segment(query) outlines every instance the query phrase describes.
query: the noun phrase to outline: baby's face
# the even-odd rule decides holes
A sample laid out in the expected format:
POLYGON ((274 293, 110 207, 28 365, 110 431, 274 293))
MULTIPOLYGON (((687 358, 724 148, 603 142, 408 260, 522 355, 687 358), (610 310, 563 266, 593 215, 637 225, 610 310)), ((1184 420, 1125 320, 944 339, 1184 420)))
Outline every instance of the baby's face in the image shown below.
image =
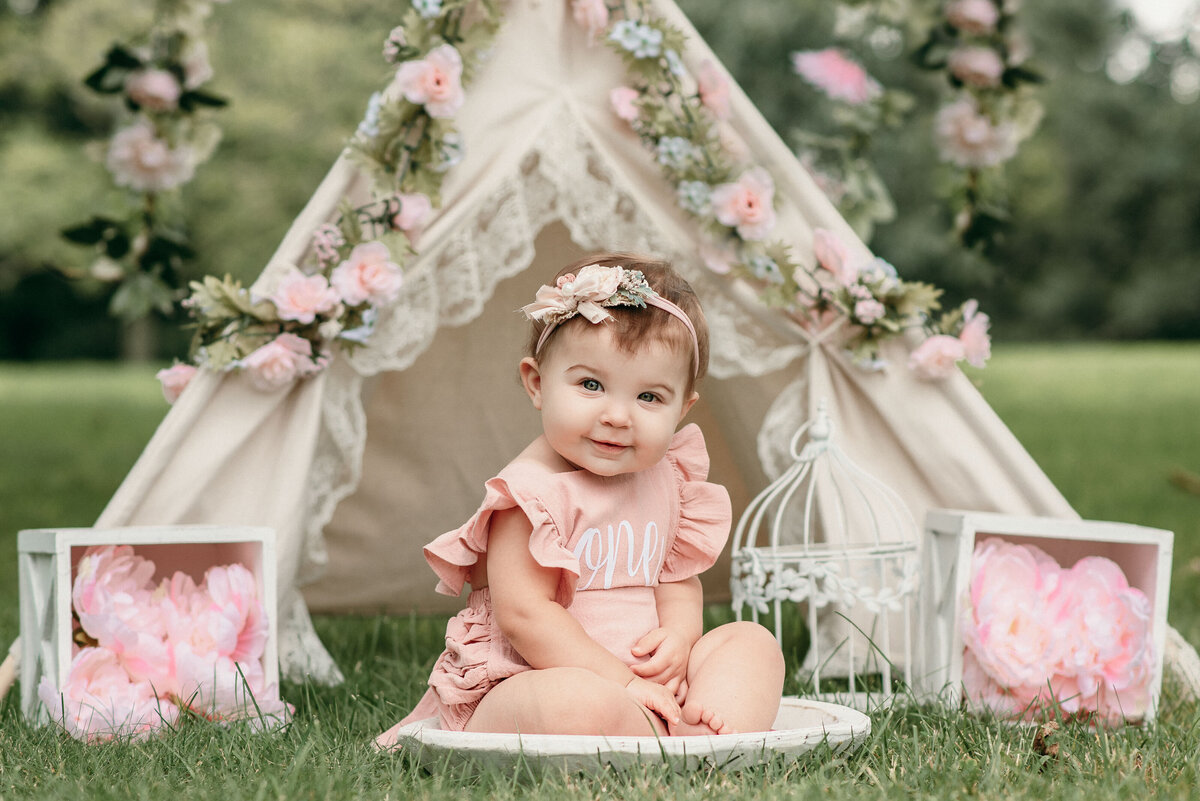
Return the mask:
POLYGON ((650 341, 631 354, 621 351, 603 324, 574 327, 562 334, 538 366, 537 392, 531 392, 535 407, 541 410, 544 434, 553 449, 574 466, 605 477, 638 471, 654 466, 665 454, 677 426, 696 399, 696 393, 686 394, 692 355, 681 353, 660 342, 650 341))

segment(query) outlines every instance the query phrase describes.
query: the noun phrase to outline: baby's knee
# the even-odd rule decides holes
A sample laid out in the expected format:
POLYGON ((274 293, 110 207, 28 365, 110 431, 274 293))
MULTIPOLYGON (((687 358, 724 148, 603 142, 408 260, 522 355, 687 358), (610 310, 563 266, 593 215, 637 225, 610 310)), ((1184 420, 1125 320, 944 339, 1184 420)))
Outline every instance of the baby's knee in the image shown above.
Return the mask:
POLYGON ((747 662, 760 666, 772 673, 778 672, 781 677, 784 670, 784 657, 778 642, 770 631, 762 625, 749 621, 737 621, 721 627, 726 633, 729 645, 738 652, 744 654, 747 662))

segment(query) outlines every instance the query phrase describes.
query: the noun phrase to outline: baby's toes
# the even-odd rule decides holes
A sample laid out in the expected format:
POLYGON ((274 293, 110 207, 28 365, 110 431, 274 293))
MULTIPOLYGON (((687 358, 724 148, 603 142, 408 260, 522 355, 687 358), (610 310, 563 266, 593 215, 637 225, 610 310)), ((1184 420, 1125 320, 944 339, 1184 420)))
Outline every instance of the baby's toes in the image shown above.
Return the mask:
POLYGON ((701 721, 717 734, 729 734, 734 733, 734 730, 724 722, 721 716, 716 712, 712 710, 705 710, 704 714, 701 721))
POLYGON ((697 725, 701 723, 706 710, 698 703, 694 701, 686 701, 681 708, 681 713, 683 721, 691 725, 697 725))

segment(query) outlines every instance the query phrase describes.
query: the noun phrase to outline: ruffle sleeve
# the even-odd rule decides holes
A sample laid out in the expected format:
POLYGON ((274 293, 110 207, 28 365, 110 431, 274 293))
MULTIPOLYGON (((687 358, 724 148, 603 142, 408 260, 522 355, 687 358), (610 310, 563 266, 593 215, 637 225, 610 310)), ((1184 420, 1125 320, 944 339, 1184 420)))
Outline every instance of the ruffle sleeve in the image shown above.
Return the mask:
POLYGON ((709 459, 702 434, 698 426, 691 424, 682 429, 675 435, 666 457, 674 468, 679 495, 680 511, 679 525, 672 548, 665 558, 659 578, 660 582, 679 581, 702 573, 713 565, 721 553, 729 536, 732 519, 731 504, 727 490, 723 486, 707 482, 709 459))
POLYGON ((519 470, 507 470, 486 482, 484 499, 479 509, 463 526, 440 536, 424 548, 424 557, 439 579, 436 592, 458 597, 469 578, 471 569, 487 551, 491 519, 494 512, 519 507, 533 526, 528 547, 535 561, 543 567, 561 569, 561 575, 556 600, 565 607, 570 604, 580 572, 579 560, 565 545, 566 539, 547 504, 532 488, 545 483, 519 470))

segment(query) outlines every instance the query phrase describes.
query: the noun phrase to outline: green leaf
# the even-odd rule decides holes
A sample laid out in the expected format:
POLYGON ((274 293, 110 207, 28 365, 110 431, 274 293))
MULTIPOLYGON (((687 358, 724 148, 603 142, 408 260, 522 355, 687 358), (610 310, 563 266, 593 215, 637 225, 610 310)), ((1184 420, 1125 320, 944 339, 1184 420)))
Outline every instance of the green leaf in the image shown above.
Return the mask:
POLYGON ((902 293, 895 303, 896 310, 902 317, 910 317, 928 313, 941 307, 939 300, 944 291, 926 282, 902 282, 902 293))

